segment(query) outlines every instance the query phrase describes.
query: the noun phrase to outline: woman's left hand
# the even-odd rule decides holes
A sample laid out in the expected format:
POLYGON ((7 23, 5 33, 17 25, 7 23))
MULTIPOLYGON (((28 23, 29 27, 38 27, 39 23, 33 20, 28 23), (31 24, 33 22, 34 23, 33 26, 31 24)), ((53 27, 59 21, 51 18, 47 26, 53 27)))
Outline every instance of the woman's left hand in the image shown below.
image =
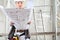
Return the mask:
POLYGON ((26 24, 31 24, 31 21, 30 21, 26 24))

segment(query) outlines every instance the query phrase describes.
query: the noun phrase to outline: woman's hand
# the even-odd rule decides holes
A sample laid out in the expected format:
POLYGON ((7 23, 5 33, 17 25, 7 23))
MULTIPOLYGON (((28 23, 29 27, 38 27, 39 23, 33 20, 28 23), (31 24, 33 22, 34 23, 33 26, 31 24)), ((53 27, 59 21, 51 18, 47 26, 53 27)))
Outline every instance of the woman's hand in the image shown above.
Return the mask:
POLYGON ((31 24, 31 21, 30 21, 26 24, 31 24))
POLYGON ((15 23, 11 21, 10 24, 10 26, 13 26, 14 24, 15 23))

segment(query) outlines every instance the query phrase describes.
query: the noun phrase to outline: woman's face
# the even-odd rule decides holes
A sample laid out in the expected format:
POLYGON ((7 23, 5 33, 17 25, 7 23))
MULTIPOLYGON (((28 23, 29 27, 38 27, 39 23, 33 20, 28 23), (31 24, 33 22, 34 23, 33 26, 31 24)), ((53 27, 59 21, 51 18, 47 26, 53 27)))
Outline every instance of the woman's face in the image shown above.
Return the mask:
POLYGON ((23 8, 23 2, 21 1, 17 1, 19 2, 15 2, 17 8, 23 8))

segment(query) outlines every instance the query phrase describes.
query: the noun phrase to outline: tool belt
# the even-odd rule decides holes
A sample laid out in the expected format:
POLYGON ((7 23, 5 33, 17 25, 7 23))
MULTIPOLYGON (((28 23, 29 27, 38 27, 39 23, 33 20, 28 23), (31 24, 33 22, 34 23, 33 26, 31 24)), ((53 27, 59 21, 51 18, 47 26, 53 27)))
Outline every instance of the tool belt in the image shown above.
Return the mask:
POLYGON ((23 32, 20 36, 26 35, 25 36, 25 38, 30 38, 29 30, 28 29, 26 30, 17 30, 17 32, 23 32))
POLYGON ((26 30, 17 30, 17 32, 24 32, 26 30))

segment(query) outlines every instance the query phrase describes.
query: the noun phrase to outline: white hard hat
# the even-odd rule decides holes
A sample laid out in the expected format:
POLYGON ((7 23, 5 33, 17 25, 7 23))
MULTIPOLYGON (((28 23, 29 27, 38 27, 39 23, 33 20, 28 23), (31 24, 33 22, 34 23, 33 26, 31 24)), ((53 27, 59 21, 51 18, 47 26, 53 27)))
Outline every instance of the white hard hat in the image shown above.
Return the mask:
POLYGON ((16 3, 16 1, 20 1, 24 2, 26 0, 14 0, 16 3))

